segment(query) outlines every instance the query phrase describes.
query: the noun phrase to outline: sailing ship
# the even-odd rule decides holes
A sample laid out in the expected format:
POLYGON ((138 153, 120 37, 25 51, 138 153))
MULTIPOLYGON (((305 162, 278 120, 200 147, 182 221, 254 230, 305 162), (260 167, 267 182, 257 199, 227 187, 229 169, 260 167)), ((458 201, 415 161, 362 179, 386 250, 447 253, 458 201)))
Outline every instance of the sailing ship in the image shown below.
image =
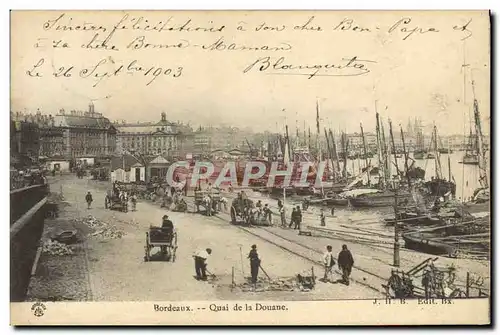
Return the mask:
POLYGON ((453 198, 456 193, 456 183, 452 180, 451 171, 449 173, 449 179, 447 180, 443 178, 441 166, 440 156, 437 145, 438 137, 437 132, 437 128, 434 124, 434 129, 433 133, 432 142, 434 149, 433 155, 435 164, 435 176, 429 181, 423 184, 426 188, 427 194, 431 197, 446 197, 450 194, 453 198))
POLYGON ((481 119, 478 102, 475 96, 474 87, 474 81, 472 81, 472 87, 474 98, 473 108, 474 110, 474 120, 476 132, 477 145, 478 149, 478 156, 479 178, 480 187, 474 191, 472 202, 468 207, 477 207, 477 205, 483 204, 483 208, 488 204, 488 212, 489 210, 490 195, 489 188, 489 178, 488 165, 487 152, 483 142, 483 136, 481 123, 481 119))
POLYGON ((473 134, 472 129, 470 131, 469 139, 468 143, 466 147, 466 151, 460 162, 461 164, 474 165, 479 165, 479 158, 477 145, 478 139, 477 140, 477 135, 473 134))
POLYGON ((450 147, 450 143, 448 138, 448 140, 447 147, 443 146, 443 144, 441 140, 440 141, 440 147, 438 148, 438 152, 441 154, 449 154, 453 153, 453 151, 450 147))
MULTIPOLYGON (((380 121, 379 114, 377 111, 376 114, 377 154, 378 162, 378 178, 374 178, 371 174, 372 167, 367 159, 366 164, 367 168, 365 172, 367 177, 368 187, 364 188, 351 189, 345 193, 351 206, 361 208, 386 207, 391 207, 400 203, 407 202, 411 197, 410 191, 404 189, 399 181, 400 173, 397 163, 397 159, 395 160, 397 172, 397 178, 393 179, 391 173, 392 164, 389 152, 390 152, 385 135, 383 125, 380 121)), ((389 121, 390 130, 390 134, 392 145, 392 152, 395 153, 394 142, 392 131, 392 125, 389 121)), ((361 132, 364 150, 366 154, 366 144, 362 124, 361 126, 361 132)), ((350 186, 356 185, 357 181, 354 181, 350 186)))
MULTIPOLYGON (((424 222, 429 226, 422 229, 421 214, 419 220, 408 221, 407 231, 402 236, 406 247, 411 249, 438 254, 447 254, 455 257, 460 256, 488 259, 490 252, 490 239, 489 178, 486 161, 486 152, 483 145, 483 139, 478 102, 474 95, 474 121, 477 135, 478 161, 480 176, 479 180, 481 187, 474 192, 473 201, 468 203, 460 203, 455 200, 449 200, 442 204, 438 202, 434 205, 432 213, 427 214, 428 220, 424 222), (479 216, 480 209, 484 212, 479 216)), ((451 170, 448 183, 451 184, 451 170)), ((474 84, 472 80, 472 87, 474 93, 474 84)), ((449 156, 447 165, 450 165, 449 156)))
POLYGON ((416 145, 415 149, 413 153, 413 159, 417 159, 420 160, 425 158, 426 150, 425 151, 424 141, 424 137, 423 135, 421 121, 419 120, 414 122, 416 122, 415 128, 416 127, 417 128, 416 137, 416 145))

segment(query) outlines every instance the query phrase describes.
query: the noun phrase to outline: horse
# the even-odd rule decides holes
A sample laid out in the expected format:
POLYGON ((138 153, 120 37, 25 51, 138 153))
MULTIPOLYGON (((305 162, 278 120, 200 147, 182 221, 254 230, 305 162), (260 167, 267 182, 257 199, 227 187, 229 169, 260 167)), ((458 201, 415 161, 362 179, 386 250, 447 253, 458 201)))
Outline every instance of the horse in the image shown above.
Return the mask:
POLYGON ((206 208, 206 212, 208 216, 212 216, 212 197, 211 199, 210 195, 205 195, 202 200, 202 205, 206 208))
POLYGON ((228 202, 227 198, 223 197, 221 197, 219 201, 219 211, 221 203, 224 207, 224 211, 227 211, 228 202))

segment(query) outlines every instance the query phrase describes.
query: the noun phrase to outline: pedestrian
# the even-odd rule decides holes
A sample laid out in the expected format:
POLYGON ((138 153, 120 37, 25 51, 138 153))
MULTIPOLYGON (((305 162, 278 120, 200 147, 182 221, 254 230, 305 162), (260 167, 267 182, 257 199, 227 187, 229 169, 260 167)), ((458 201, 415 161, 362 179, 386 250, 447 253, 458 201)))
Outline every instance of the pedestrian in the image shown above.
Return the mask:
POLYGON ((331 210, 331 216, 333 217, 335 213, 335 209, 332 205, 331 210))
POLYGON ((323 208, 321 208, 320 213, 320 226, 326 226, 326 220, 323 208))
POLYGON ((289 226, 289 228, 292 228, 292 225, 294 225, 294 230, 296 226, 297 212, 297 211, 295 207, 293 207, 291 215, 291 220, 289 226))
POLYGON ((223 197, 221 197, 220 202, 223 206, 224 207, 224 211, 227 212, 227 206, 228 202, 227 198, 223 197))
POLYGON ((252 283, 256 284, 257 281, 260 264, 260 259, 257 252, 257 247, 255 244, 251 246, 251 250, 247 258, 250 258, 251 279, 252 283))
POLYGON ((329 245, 325 248, 328 250, 324 253, 322 260, 324 265, 324 270, 325 270, 323 279, 325 282, 329 281, 329 276, 332 275, 333 265, 334 267, 335 263, 332 252, 332 247, 333 246, 329 245))
POLYGON ((348 250, 347 245, 344 244, 338 256, 338 266, 342 273, 342 281, 343 281, 345 285, 349 285, 349 278, 354 262, 354 261, 353 257, 350 251, 348 250))
POLYGON ((304 199, 302 203, 302 208, 304 211, 308 211, 307 210, 309 206, 309 201, 308 199, 304 199))
POLYGON ((93 200, 93 199, 92 195, 90 191, 89 190, 85 198, 86 202, 87 202, 88 208, 89 209, 91 208, 91 204, 93 200))
POLYGON ((283 205, 282 204, 279 208, 280 217, 281 221, 281 225, 282 227, 286 227, 286 216, 285 209, 283 205))
POLYGON ((206 248, 205 250, 201 250, 196 252, 193 256, 195 263, 195 265, 196 279, 206 281, 207 279, 206 273, 207 271, 207 261, 209 256, 211 255, 212 251, 210 248, 206 248))
POLYGON ((271 225, 272 223, 272 212, 269 207, 267 203, 264 205, 263 212, 264 214, 266 219, 268 220, 271 225))
POLYGON ((299 205, 298 207, 297 205, 296 210, 296 216, 295 225, 294 229, 296 229, 300 230, 301 228, 302 217, 302 213, 299 205))
POLYGON ((135 193, 133 193, 130 198, 131 199, 132 207, 132 211, 136 211, 137 197, 135 193))
POLYGON ((162 230, 163 230, 168 234, 172 234, 174 230, 174 226, 172 221, 170 220, 168 215, 164 215, 162 218, 162 230))

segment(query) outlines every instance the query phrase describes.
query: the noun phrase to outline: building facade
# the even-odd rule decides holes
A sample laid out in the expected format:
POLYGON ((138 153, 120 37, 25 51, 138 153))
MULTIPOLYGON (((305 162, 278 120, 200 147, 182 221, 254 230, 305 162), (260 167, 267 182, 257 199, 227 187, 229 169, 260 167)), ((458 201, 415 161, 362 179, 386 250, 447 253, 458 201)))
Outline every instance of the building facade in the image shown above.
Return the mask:
POLYGON ((254 135, 247 130, 243 130, 233 127, 221 126, 223 127, 201 127, 196 130, 193 135, 194 143, 194 152, 197 154, 207 154, 217 150, 228 151, 238 149, 245 151, 250 150, 246 141, 253 142, 252 137, 254 135))
POLYGON ((29 121, 20 121, 10 120, 10 127, 11 131, 10 136, 10 149, 11 157, 22 158, 26 158, 37 162, 40 150, 40 132, 37 124, 29 121))
MULTIPOLYGON (((364 147, 363 138, 360 133, 351 133, 346 135, 349 142, 349 150, 357 150, 355 151, 363 150, 364 147)), ((365 141, 367 148, 368 151, 372 151, 376 149, 377 147, 377 139, 376 134, 370 132, 366 132, 365 134, 364 132, 365 141)), ((341 142, 336 142, 339 143, 341 142)))
POLYGON ((102 158, 114 154, 116 150, 116 137, 117 133, 116 129, 111 122, 100 113, 94 112, 94 105, 91 103, 87 112, 77 111, 71 111, 69 114, 61 110, 59 114, 54 117, 54 126, 63 131, 64 145, 64 156, 71 159, 86 157, 102 158))
POLYGON ((36 133, 33 129, 33 135, 38 137, 38 147, 37 156, 43 156, 49 158, 55 157, 67 159, 73 159, 90 157, 99 158, 106 157, 113 154, 116 150, 116 130, 110 121, 101 114, 95 112, 93 103, 90 103, 88 111, 72 111, 67 113, 62 110, 55 116, 49 115, 44 115, 38 110, 36 114, 18 113, 12 113, 11 116, 17 123, 28 123, 36 125, 36 133))
POLYGON ((117 149, 118 153, 124 153, 129 152, 133 154, 138 154, 146 156, 163 155, 167 157, 176 156, 180 154, 180 150, 186 140, 178 124, 167 121, 165 113, 162 113, 160 121, 156 123, 139 123, 131 124, 125 123, 119 124, 115 124, 117 131, 117 149))

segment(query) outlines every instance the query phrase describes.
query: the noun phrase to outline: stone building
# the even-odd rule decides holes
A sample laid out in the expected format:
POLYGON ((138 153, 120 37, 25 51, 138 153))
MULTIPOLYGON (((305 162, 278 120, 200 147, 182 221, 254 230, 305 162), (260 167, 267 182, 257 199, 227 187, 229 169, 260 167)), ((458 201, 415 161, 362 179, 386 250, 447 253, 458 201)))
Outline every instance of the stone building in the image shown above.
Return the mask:
POLYGON ((115 124, 118 131, 117 140, 117 151, 120 153, 126 153, 139 154, 145 156, 152 156, 161 155, 168 157, 182 156, 183 153, 190 150, 190 128, 187 126, 168 121, 166 117, 166 113, 161 113, 161 118, 159 122, 155 123, 151 122, 141 123, 127 123, 115 124))
POLYGON ((11 119, 10 124, 10 149, 11 157, 18 161, 30 161, 34 162, 38 160, 40 149, 40 135, 38 125, 35 123, 27 121, 16 121, 11 119))
POLYGON ((56 157, 65 159, 90 158, 102 158, 107 157, 115 153, 116 149, 116 130, 110 121, 100 113, 95 113, 94 106, 91 102, 88 111, 72 111, 67 113, 62 109, 56 116, 48 115, 44 115, 38 110, 36 114, 20 113, 11 113, 11 118, 17 123, 28 123, 36 125, 36 135, 38 139, 38 148, 37 155, 49 158, 56 157))
POLYGON ((88 112, 76 111, 71 111, 69 114, 61 110, 59 114, 54 117, 54 127, 61 129, 63 131, 64 143, 64 156, 68 158, 92 157, 99 158, 110 156, 116 152, 116 137, 117 131, 111 122, 100 113, 95 113, 94 106, 91 102, 88 112))
POLYGON ((233 127, 222 126, 218 127, 210 127, 200 127, 193 133, 194 145, 194 150, 196 154, 209 154, 209 153, 217 150, 228 151, 236 149, 241 149, 245 151, 249 150, 246 140, 251 140, 252 133, 247 130, 244 130, 233 127))

